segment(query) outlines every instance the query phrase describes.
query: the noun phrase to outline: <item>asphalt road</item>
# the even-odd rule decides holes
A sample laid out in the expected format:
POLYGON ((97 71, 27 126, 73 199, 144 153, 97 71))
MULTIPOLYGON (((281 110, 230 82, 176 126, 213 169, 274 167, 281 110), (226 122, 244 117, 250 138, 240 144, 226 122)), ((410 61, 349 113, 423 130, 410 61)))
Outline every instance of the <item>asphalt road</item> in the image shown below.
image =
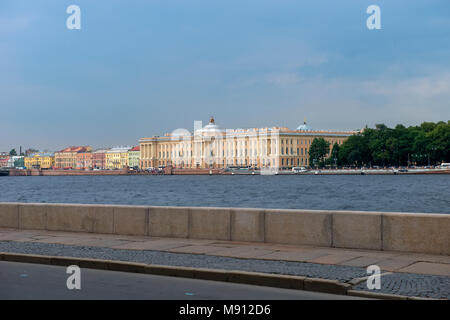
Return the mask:
POLYGON ((11 299, 104 299, 108 300, 117 299, 134 299, 138 300, 145 299, 154 300, 161 299, 170 300, 174 299, 181 300, 219 300, 223 299, 242 300, 292 300, 329 299, 359 299, 354 297, 304 291, 274 288, 258 286, 211 281, 131 273, 88 269, 81 269, 81 289, 68 290, 66 283, 71 274, 66 274, 66 267, 35 264, 8 262, 1 261, 0 266, 0 299, 4 300, 11 299))

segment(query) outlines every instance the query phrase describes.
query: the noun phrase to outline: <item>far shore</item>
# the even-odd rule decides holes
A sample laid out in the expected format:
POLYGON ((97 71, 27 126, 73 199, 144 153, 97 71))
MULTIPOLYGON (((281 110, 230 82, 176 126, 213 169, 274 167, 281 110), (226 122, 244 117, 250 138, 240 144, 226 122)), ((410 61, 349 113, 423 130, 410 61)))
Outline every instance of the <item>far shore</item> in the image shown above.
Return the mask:
POLYGON ((399 169, 393 168, 378 168, 330 169, 306 169, 294 171, 293 170, 267 169, 262 170, 249 168, 233 169, 193 169, 186 169, 168 167, 153 171, 125 169, 111 170, 58 169, 6 169, 0 170, 1 175, 8 176, 51 176, 106 175, 389 175, 432 174, 450 174, 450 168, 403 168, 399 169))

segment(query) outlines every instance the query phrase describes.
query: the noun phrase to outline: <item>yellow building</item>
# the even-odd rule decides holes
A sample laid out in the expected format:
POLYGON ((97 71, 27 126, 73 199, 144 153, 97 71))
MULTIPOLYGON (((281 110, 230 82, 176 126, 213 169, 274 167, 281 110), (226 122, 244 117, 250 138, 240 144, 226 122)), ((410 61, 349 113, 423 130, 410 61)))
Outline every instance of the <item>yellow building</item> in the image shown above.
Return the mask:
POLYGON ((24 157, 24 164, 27 169, 48 169, 53 168, 55 164, 55 160, 53 154, 37 153, 28 157, 24 157))
POLYGON ((128 151, 132 148, 128 147, 116 147, 106 151, 105 157, 106 169, 121 169, 127 167, 128 167, 128 151))
POLYGON ((309 148, 314 138, 322 137, 330 143, 330 148, 335 143, 341 144, 350 136, 356 133, 355 131, 336 131, 314 130, 305 123, 294 130, 283 127, 240 129, 233 129, 221 130, 216 124, 212 116, 210 122, 202 128, 201 123, 195 121, 193 134, 185 129, 178 129, 162 137, 140 138, 141 161, 141 168, 165 166, 171 165, 180 168, 222 168, 235 166, 244 167, 271 168, 291 168, 295 166, 309 166, 309 148))

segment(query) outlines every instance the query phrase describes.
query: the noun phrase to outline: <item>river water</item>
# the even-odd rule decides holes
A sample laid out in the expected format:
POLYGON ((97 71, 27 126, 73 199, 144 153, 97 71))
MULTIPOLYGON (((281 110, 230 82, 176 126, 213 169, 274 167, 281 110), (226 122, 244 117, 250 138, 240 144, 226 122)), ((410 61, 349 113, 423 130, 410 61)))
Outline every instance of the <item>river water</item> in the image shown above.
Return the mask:
POLYGON ((28 202, 148 205, 165 206, 204 206, 227 207, 269 208, 346 210, 438 213, 450 213, 450 175, 356 175, 352 176, 334 175, 244 176, 153 176, 54 176, 0 177, 0 202, 28 202))

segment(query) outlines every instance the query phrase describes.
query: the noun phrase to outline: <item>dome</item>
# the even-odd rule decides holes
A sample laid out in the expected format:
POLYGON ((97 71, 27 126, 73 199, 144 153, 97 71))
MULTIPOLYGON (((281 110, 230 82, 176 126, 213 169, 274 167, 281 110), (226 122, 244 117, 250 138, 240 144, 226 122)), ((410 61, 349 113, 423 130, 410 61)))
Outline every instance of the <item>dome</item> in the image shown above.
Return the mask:
POLYGON ((296 130, 307 131, 311 131, 312 129, 312 127, 308 125, 307 124, 305 120, 304 123, 296 128, 296 130))
POLYGON ((205 125, 202 129, 196 130, 200 133, 214 134, 218 134, 222 132, 221 131, 217 125, 216 126, 214 118, 212 115, 209 122, 207 125, 205 125))
POLYGON ((182 139, 189 139, 191 135, 191 133, 186 129, 179 128, 179 129, 174 130, 171 134, 171 139, 175 140, 182 139))

